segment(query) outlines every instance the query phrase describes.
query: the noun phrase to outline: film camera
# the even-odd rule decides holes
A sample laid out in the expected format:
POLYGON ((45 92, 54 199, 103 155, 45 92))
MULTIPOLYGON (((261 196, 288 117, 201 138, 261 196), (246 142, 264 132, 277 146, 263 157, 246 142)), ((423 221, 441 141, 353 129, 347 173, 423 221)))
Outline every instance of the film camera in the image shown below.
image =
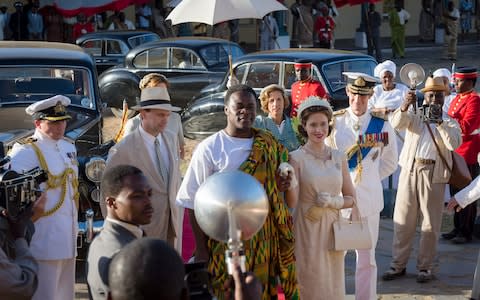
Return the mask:
POLYGON ((16 216, 31 202, 35 201, 39 193, 38 186, 43 182, 47 180, 47 176, 46 172, 38 168, 35 168, 27 172, 20 174, 7 168, 11 159, 7 156, 0 159, 0 207, 6 208, 11 216, 16 216))
POLYGON ((424 121, 431 123, 441 123, 442 121, 442 113, 443 115, 442 105, 438 104, 432 104, 434 103, 427 105, 423 105, 420 109, 421 114, 424 121))

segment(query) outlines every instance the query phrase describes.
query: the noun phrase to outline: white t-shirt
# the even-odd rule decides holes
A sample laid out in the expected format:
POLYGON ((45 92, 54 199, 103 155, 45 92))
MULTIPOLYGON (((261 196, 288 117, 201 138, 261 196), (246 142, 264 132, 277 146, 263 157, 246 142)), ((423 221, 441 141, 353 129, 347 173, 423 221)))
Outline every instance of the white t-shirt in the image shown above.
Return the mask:
POLYGON ((405 98, 405 96, 408 92, 409 88, 403 84, 395 83, 395 88, 389 91, 384 90, 382 85, 378 85, 374 87, 374 93, 369 100, 368 107, 369 109, 376 108, 381 108, 396 109, 401 106, 405 98))
POLYGON ((253 143, 253 138, 237 138, 229 136, 224 130, 222 130, 205 139, 199 144, 193 153, 190 163, 177 195, 176 201, 180 206, 194 210, 194 201, 197 190, 206 179, 211 175, 218 172, 237 170, 243 162, 247 159, 251 152, 253 143))

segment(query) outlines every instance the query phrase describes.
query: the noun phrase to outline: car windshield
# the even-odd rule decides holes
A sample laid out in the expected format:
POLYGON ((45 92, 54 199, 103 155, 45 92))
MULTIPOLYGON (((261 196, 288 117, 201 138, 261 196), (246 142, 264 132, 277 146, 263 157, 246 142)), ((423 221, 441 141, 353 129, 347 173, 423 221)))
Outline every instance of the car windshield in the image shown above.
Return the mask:
POLYGON ((146 43, 160 40, 160 37, 156 34, 144 34, 142 35, 134 36, 129 38, 128 40, 128 44, 129 44, 131 48, 133 48, 139 45, 146 43))
POLYGON ((325 83, 330 86, 333 93, 337 91, 345 88, 346 85, 345 76, 341 73, 346 72, 360 72, 372 75, 376 64, 373 60, 365 59, 356 59, 352 60, 339 61, 335 62, 326 64, 321 67, 321 71, 326 82, 325 83))
POLYGON ((73 67, 47 67, 43 66, 15 67, 0 67, 0 105, 4 104, 21 103, 31 103, 51 97, 58 94, 68 96, 72 101, 71 105, 91 109, 95 109, 94 92, 92 73, 85 68, 73 67))
POLYGON ((228 66, 229 61, 228 60, 228 55, 231 54, 233 61, 244 54, 243 50, 239 46, 235 45, 227 44, 217 44, 213 45, 209 45, 200 49, 199 54, 209 67, 213 66, 222 65, 228 66))

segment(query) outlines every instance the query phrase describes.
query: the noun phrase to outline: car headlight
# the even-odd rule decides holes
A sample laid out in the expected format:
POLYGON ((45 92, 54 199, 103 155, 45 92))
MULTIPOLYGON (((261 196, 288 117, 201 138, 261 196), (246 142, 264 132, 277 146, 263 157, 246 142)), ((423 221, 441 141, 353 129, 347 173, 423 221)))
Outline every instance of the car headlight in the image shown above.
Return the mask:
POLYGON ((98 157, 94 157, 90 159, 90 160, 85 166, 85 173, 87 178, 92 181, 98 184, 101 180, 104 169, 105 171, 106 164, 105 160, 102 158, 98 157))
POLYGON ((91 195, 90 195, 92 200, 97 203, 99 203, 101 199, 101 192, 99 188, 96 188, 91 191, 91 195))

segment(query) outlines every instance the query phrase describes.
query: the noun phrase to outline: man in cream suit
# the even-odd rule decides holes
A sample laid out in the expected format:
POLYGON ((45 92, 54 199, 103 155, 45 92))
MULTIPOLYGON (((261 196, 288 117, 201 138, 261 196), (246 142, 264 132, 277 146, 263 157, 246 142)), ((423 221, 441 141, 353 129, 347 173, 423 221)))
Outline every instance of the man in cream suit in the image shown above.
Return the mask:
POLYGON ((357 258, 355 280, 355 299, 360 300, 370 300, 377 299, 376 289, 377 279, 377 267, 375 257, 375 249, 378 238, 380 213, 384 206, 383 197, 382 180, 390 175, 396 170, 398 157, 394 131, 390 124, 384 120, 373 116, 367 108, 369 99, 373 94, 373 88, 376 83, 376 79, 366 74, 353 72, 343 72, 349 81, 346 88, 349 99, 349 108, 334 112, 335 120, 335 129, 327 140, 331 146, 346 153, 351 177, 356 191, 358 209, 362 217, 367 219, 372 242, 372 249, 356 250, 357 258))
POLYGON ((447 89, 441 78, 428 77, 422 91, 425 95, 424 110, 428 105, 431 109, 436 104, 439 112, 439 118, 426 119, 419 109, 415 112, 408 109, 410 105, 416 103, 417 99, 414 92, 409 92, 401 106, 392 113, 391 124, 398 130, 406 129, 405 142, 399 160, 401 169, 394 213, 394 232, 391 268, 383 274, 383 280, 392 280, 405 275, 406 267, 414 241, 418 216, 422 214, 421 234, 417 259, 417 282, 422 283, 428 282, 433 278, 432 271, 441 225, 445 185, 449 181, 450 172, 440 156, 444 158, 448 165, 452 166, 452 158, 450 153, 461 144, 461 131, 458 123, 447 116, 442 116, 442 108, 447 89), (436 146, 431 135, 435 136, 436 146))
MULTIPOLYGON (((127 164, 137 167, 145 174, 152 189, 152 204, 155 212, 150 224, 143 227, 147 236, 159 238, 166 241, 181 254, 181 250, 183 215, 183 210, 175 204, 176 195, 179 188, 181 177, 179 167, 179 154, 174 143, 176 139, 170 132, 165 130, 168 120, 171 111, 177 111, 181 109, 170 104, 170 97, 166 88, 162 87, 151 87, 142 90, 139 105, 131 108, 139 111, 142 120, 141 125, 134 131, 122 139, 118 144, 111 148, 108 156, 106 169, 122 164, 127 164)), ((101 203, 103 216, 105 216, 105 203, 101 203)))

